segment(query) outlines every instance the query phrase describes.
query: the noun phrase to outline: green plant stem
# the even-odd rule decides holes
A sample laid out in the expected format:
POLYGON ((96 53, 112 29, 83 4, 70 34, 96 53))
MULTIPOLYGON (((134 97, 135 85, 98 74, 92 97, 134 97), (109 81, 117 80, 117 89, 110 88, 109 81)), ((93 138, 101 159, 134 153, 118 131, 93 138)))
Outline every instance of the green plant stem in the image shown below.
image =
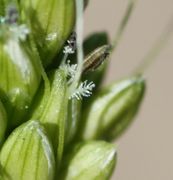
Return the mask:
POLYGON ((77 22, 76 25, 77 41, 77 55, 78 67, 76 77, 76 83, 78 84, 79 81, 81 76, 83 63, 83 57, 84 59, 83 50, 83 44, 82 46, 83 42, 83 13, 84 5, 83 1, 76 0, 77 8, 77 20, 76 18, 77 22))
POLYGON ((126 28, 132 13, 134 8, 137 1, 138 0, 130 0, 128 4, 127 8, 123 17, 120 23, 120 25, 113 41, 112 46, 112 51, 115 50, 122 37, 123 34, 126 28))
POLYGON ((159 55, 166 45, 171 37, 173 33, 173 16, 171 20, 168 24, 164 31, 156 41, 153 46, 149 51, 144 57, 138 67, 134 70, 133 74, 137 74, 144 75, 146 71, 157 58, 158 54, 159 55))
POLYGON ((80 81, 82 72, 83 62, 84 57, 83 50, 83 16, 84 2, 80 0, 76 0, 76 27, 77 41, 76 39, 77 43, 77 70, 74 80, 75 81, 71 84, 70 89, 70 93, 73 93, 74 91, 77 87, 80 81))

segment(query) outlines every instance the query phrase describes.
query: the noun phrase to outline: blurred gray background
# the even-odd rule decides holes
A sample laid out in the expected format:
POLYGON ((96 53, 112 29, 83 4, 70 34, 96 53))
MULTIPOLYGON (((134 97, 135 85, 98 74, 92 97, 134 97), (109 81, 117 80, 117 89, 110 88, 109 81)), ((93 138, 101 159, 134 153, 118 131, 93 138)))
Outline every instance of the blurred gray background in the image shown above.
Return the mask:
MULTIPOLYGON (((114 175, 112 179, 115 180, 173 180, 173 80, 173 36, 157 59, 157 60, 147 72, 147 80, 148 86, 146 95, 140 112, 135 121, 125 134, 116 142, 118 145, 118 164, 114 175)), ((132 71, 152 46, 155 41, 173 15, 173 0, 139 0, 136 6, 122 40, 112 58, 110 67, 105 82, 107 84, 121 77, 125 76, 132 71)), ((89 6, 85 13, 85 36, 95 31, 107 30, 113 38, 118 26, 129 0, 90 0, 89 6)))

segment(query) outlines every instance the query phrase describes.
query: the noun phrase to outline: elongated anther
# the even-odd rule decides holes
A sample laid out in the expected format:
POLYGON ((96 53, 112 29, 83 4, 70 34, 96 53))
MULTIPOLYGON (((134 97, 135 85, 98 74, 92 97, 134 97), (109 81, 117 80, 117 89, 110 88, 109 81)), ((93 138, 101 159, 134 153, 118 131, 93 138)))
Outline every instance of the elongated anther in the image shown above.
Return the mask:
POLYGON ((107 58, 109 55, 111 50, 111 46, 109 45, 104 45, 100 47, 95 50, 86 57, 84 61, 83 68, 83 73, 87 73, 87 72, 96 70, 107 58))

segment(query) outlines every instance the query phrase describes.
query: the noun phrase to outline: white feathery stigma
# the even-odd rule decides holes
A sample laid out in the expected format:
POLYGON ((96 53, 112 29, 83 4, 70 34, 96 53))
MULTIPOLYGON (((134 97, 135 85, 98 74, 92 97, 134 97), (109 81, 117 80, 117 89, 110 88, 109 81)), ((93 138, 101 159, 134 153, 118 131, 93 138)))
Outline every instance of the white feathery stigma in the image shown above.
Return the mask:
POLYGON ((92 95, 92 91, 94 87, 95 89, 95 84, 93 82, 89 82, 88 84, 88 80, 86 80, 79 85, 79 86, 71 96, 70 99, 73 98, 75 98, 79 100, 83 98, 81 97, 88 97, 92 95))

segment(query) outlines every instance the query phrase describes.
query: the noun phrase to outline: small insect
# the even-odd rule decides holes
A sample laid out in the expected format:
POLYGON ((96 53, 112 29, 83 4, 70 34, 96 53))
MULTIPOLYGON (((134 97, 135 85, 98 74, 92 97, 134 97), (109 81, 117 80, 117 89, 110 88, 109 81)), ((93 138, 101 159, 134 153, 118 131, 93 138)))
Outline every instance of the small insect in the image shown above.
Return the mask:
POLYGON ((83 73, 87 73, 87 72, 96 70, 107 58, 110 55, 111 47, 110 45, 104 45, 100 47, 95 50, 85 58, 83 65, 83 73))
POLYGON ((72 46, 76 46, 76 32, 72 32, 68 41, 67 42, 72 46))
POLYGON ((16 24, 18 22, 19 16, 17 9, 15 5, 12 4, 8 6, 6 10, 6 22, 10 24, 16 24))
POLYGON ((64 48, 64 51, 62 51, 66 54, 71 54, 75 53, 76 47, 76 32, 74 32, 69 36, 71 37, 67 40, 67 44, 64 48))

